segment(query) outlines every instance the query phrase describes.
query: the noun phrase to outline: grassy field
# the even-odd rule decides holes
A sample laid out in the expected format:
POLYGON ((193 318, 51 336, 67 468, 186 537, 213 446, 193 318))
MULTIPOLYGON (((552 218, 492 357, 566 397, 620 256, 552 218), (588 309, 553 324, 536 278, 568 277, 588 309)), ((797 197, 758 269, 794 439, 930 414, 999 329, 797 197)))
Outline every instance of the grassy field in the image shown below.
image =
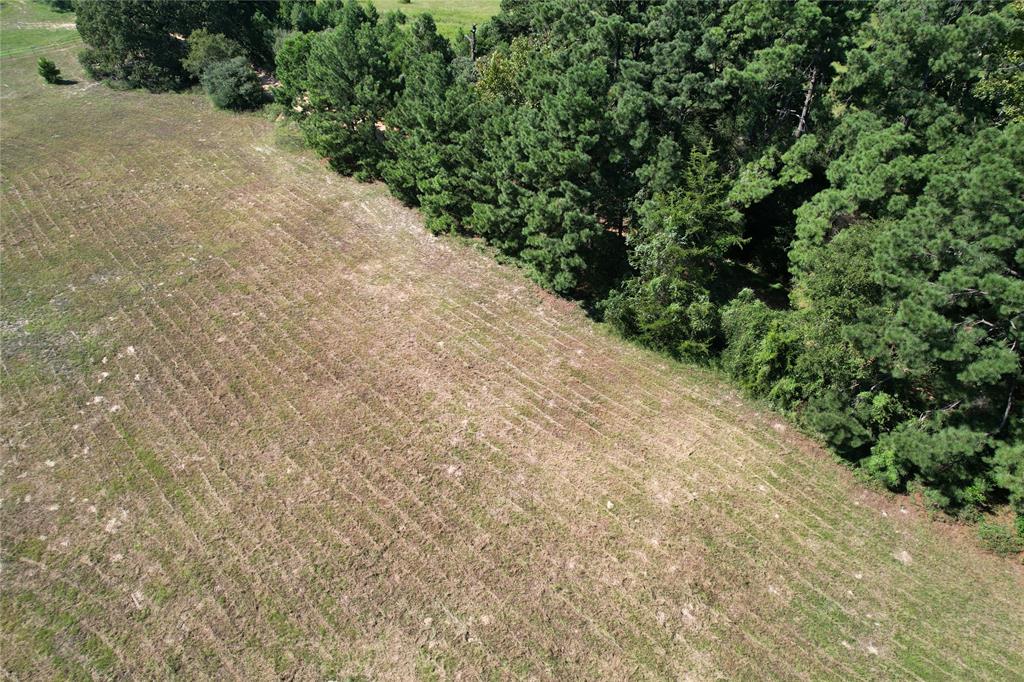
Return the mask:
POLYGON ((414 0, 404 3, 399 0, 372 0, 373 4, 382 12, 394 10, 398 10, 410 17, 427 12, 435 19, 439 32, 450 38, 454 38, 459 27, 468 34, 473 24, 482 24, 499 10, 500 0, 414 0))
POLYGON ((74 28, 74 14, 67 12, 56 12, 41 3, 30 0, 0 0, 0 58, 24 54, 37 54, 62 46, 74 44, 80 40, 74 28))
POLYGON ((261 116, 214 112, 202 96, 119 92, 85 81, 68 47, 49 53, 76 85, 45 86, 35 73, 34 54, 3 59, 0 129, 2 209, 2 454, 0 649, 5 678, 22 679, 513 678, 1012 679, 1024 669, 1024 569, 980 551, 967 531, 932 521, 907 501, 867 491, 818 448, 705 372, 677 365, 613 339, 575 309, 469 245, 430 236, 384 189, 335 176, 261 116))

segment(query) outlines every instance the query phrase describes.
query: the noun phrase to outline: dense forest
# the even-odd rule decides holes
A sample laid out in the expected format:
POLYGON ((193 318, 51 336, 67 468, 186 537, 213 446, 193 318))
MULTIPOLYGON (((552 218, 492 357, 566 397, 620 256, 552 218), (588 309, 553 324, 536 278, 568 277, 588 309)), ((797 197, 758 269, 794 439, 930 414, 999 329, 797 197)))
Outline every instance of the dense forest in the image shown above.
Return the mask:
POLYGON ((498 16, 451 42, 439 35, 429 14, 412 20, 351 0, 265 3, 78 0, 78 28, 89 46, 81 61, 93 76, 135 87, 172 90, 200 80, 224 102, 253 103, 253 68, 276 71, 275 105, 337 172, 386 182, 398 199, 420 209, 430 230, 479 237, 522 265, 540 284, 573 299, 631 339, 677 358, 719 367, 751 394, 765 399, 822 438, 866 475, 897 491, 919 491, 934 506, 965 515, 1009 501, 1024 531, 1024 434, 1021 348, 1024 310, 1024 2, 883 1, 879 2, 694 2, 686 0, 503 0, 498 16))

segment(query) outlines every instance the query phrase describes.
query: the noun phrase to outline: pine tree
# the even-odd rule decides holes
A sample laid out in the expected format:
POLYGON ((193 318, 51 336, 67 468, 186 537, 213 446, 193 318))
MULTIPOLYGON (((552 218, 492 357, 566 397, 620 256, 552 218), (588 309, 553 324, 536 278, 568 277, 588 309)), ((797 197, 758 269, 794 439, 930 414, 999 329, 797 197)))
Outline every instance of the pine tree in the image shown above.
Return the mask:
POLYGON ((379 24, 377 12, 370 6, 363 6, 355 0, 348 0, 341 10, 336 27, 316 35, 311 42, 306 68, 307 84, 316 84, 308 89, 308 101, 299 120, 306 142, 327 159, 335 170, 364 180, 379 177, 381 162, 385 155, 383 121, 393 105, 399 86, 397 67, 388 51, 396 27, 389 23, 379 24))
POLYGON ((61 79, 61 74, 60 70, 53 61, 43 57, 39 57, 37 64, 37 71, 46 83, 53 84, 59 83, 61 79))
POLYGON ((275 101, 284 105, 290 109, 297 107, 301 110, 303 106, 309 104, 306 99, 309 88, 308 75, 308 63, 310 50, 317 37, 311 33, 294 32, 286 37, 276 55, 276 75, 281 84, 274 91, 275 101))
POLYGON ((429 52, 408 64, 405 74, 405 87, 399 102, 388 118, 390 160, 384 164, 383 176, 394 194, 410 205, 420 205, 429 228, 435 231, 465 230, 475 202, 491 200, 490 178, 483 143, 483 127, 490 116, 490 105, 480 98, 472 84, 452 73, 441 53, 429 52))
POLYGON ((728 182, 713 159, 710 146, 693 149, 679 186, 669 193, 657 195, 644 205, 638 225, 628 236, 629 262, 638 273, 609 298, 605 317, 620 330, 648 345, 679 357, 708 358, 718 336, 718 312, 710 290, 717 274, 724 270, 727 253, 742 243, 737 213, 727 202, 728 182))
POLYGON ((945 171, 931 176, 916 205, 885 234, 875 259, 875 276, 893 302, 894 314, 880 320, 866 321, 857 330, 857 341, 875 361, 881 378, 892 382, 913 418, 880 438, 873 451, 875 457, 894 459, 938 492, 942 504, 977 504, 984 500, 992 483, 988 459, 1013 432, 1011 426, 1023 397, 1021 340, 1024 327, 1024 249, 1024 124, 1014 124, 1003 130, 989 128, 945 158, 945 171))

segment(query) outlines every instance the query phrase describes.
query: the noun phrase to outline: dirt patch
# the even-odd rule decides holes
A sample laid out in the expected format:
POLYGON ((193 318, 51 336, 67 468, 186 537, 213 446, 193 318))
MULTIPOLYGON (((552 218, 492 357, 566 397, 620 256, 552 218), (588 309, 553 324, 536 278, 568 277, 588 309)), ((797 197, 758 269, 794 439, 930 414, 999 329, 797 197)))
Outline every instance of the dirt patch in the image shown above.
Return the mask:
POLYGON ((39 29, 62 30, 75 30, 77 25, 73 22, 14 22, 11 26, 20 29, 39 29))

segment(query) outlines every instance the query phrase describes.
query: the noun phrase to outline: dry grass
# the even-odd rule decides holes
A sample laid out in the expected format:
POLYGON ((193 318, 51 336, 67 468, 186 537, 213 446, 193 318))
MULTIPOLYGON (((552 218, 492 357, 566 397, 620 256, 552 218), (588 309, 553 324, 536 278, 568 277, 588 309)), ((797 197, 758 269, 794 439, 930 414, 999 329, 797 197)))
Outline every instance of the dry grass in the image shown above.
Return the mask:
MULTIPOLYGON (((11 678, 264 678, 647 677, 1010 679, 1024 670, 1024 577, 1020 566, 982 553, 958 532, 864 489, 818 450, 705 373, 676 365, 612 339, 574 309, 471 247, 425 234, 415 213, 399 206, 383 189, 338 178, 309 156, 277 148, 272 123, 213 111, 199 96, 117 92, 91 84, 43 86, 30 57, 3 61, 2 140, 3 257, 2 648, 3 667, 11 678)), ((67 75, 81 79, 68 50, 55 56, 67 75)))

